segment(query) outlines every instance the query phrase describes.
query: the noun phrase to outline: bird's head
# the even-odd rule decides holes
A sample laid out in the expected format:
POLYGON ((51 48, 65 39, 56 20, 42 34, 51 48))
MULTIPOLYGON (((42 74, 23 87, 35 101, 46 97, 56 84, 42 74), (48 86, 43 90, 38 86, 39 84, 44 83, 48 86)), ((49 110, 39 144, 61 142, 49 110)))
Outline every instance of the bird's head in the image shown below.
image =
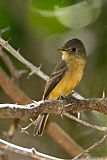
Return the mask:
POLYGON ((63 47, 57 50, 61 53, 62 53, 62 59, 66 61, 69 61, 73 59, 74 58, 81 59, 85 60, 86 58, 86 53, 84 45, 79 39, 73 38, 75 39, 70 40, 65 43, 64 47, 63 47))

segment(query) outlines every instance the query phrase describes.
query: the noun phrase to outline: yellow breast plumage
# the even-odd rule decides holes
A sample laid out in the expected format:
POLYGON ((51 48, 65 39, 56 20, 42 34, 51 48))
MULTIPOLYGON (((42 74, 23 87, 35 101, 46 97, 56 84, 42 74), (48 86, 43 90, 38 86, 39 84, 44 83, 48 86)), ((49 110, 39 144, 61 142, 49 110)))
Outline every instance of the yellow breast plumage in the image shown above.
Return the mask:
POLYGON ((61 95, 64 96, 68 95, 78 84, 80 81, 83 75, 84 63, 85 63, 84 60, 79 59, 75 59, 75 61, 71 61, 71 63, 69 65, 69 69, 62 79, 61 80, 51 92, 48 97, 48 99, 50 99, 54 100, 61 96, 61 95))

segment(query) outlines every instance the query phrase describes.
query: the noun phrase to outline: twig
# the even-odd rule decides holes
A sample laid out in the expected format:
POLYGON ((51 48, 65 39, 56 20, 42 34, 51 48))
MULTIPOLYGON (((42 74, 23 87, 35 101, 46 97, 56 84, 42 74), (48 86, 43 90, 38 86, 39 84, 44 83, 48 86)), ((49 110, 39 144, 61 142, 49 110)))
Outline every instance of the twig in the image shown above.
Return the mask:
POLYGON ((99 145, 104 142, 104 141, 107 137, 107 134, 105 134, 99 141, 95 142, 92 146, 85 150, 81 153, 72 159, 75 160, 82 158, 86 153, 88 153, 94 149, 99 145))
POLYGON ((83 125, 91 128, 96 129, 100 131, 107 132, 107 127, 97 126, 98 125, 93 125, 87 122, 77 118, 73 116, 68 113, 65 112, 64 115, 69 118, 83 125))
POLYGON ((25 70, 21 70, 20 71, 16 69, 16 67, 13 64, 8 55, 7 55, 3 52, 2 47, 0 46, 0 56, 4 62, 7 66, 11 74, 13 80, 13 79, 16 85, 18 82, 21 75, 26 72, 25 70), (17 83, 16 82, 17 82, 17 83))
POLYGON ((7 151, 8 151, 18 154, 28 157, 33 158, 37 160, 62 160, 64 159, 57 158, 44 154, 37 151, 33 148, 30 149, 22 147, 19 146, 8 142, 1 139, 0 140, 0 149, 7 151))
POLYGON ((5 49, 12 55, 17 59, 23 64, 27 66, 25 67, 28 67, 31 71, 33 73, 39 76, 43 79, 47 81, 48 80, 48 76, 41 71, 40 68, 38 68, 24 58, 23 58, 19 52, 19 50, 17 51, 10 45, 9 45, 8 41, 6 41, 0 37, 0 45, 5 49))
POLYGON ((19 77, 17 72, 18 72, 14 66, 12 62, 8 56, 4 53, 1 46, 0 47, 0 56, 4 62, 7 66, 12 76, 17 77, 19 77), (16 73, 17 73, 17 74, 16 75, 16 73))
POLYGON ((0 35, 1 35, 6 32, 10 30, 10 27, 5 27, 7 28, 0 29, 0 35))
MULTIPOLYGON (((33 121, 33 120, 25 127, 21 127, 23 126, 18 125, 21 130, 21 133, 24 133, 29 134, 27 130, 28 130, 31 126, 36 124, 36 120, 33 121)), ((34 134, 34 136, 35 136, 35 135, 34 134)))
MULTIPOLYGON (((44 154, 39 152, 35 150, 35 148, 28 149, 28 148, 21 147, 17 145, 10 143, 1 139, 0 140, 0 149, 14 153, 24 156, 38 160, 66 160, 64 159, 58 158, 44 154)), ((105 158, 103 157, 99 157, 101 158, 95 158, 95 160, 97 159, 98 160, 106 160, 106 156, 105 158)), ((101 142, 97 142, 98 144, 98 145, 104 141, 105 140, 105 136, 103 140, 103 138, 99 141, 101 142)), ((84 159, 83 157, 82 160, 86 160, 86 158, 84 159)), ((94 158, 90 158, 93 160, 94 160, 94 158)), ((95 148, 97 145, 94 147, 95 148)), ((80 157, 79 159, 81 159, 80 157)))

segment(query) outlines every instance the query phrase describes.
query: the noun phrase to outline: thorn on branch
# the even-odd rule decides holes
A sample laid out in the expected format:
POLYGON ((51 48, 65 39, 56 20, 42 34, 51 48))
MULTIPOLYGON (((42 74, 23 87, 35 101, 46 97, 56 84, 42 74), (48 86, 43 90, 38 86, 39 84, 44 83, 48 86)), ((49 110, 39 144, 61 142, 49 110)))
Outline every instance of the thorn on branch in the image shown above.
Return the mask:
POLYGON ((10 27, 7 27, 0 30, 0 35, 1 35, 6 32, 10 30, 10 27))
POLYGON ((19 51, 20 53, 20 48, 18 48, 17 51, 18 54, 20 54, 19 51))
POLYGON ((18 124, 18 126, 21 130, 20 134, 21 133, 25 133, 28 134, 30 133, 26 130, 28 129, 33 125, 35 125, 36 121, 37 120, 33 121, 30 123, 30 124, 23 128, 24 127, 20 127, 22 126, 18 124))
POLYGON ((35 148, 31 148, 33 154, 37 154, 35 153, 37 152, 35 148))
POLYGON ((20 127, 22 126, 18 124, 18 126, 21 130, 20 133, 24 133, 29 134, 29 133, 30 132, 26 131, 26 127, 24 128, 20 127))
POLYGON ((79 111, 77 114, 78 119, 80 119, 81 115, 81 113, 79 111))
POLYGON ((17 59, 23 64, 27 66, 26 67, 30 69, 32 73, 33 72, 34 73, 46 81, 47 81, 49 77, 43 72, 31 63, 28 61, 18 52, 7 42, 9 41, 6 41, 0 37, 0 45, 5 49, 12 55, 17 59))
POLYGON ((6 42, 6 44, 9 44, 10 40, 11 42, 12 37, 10 37, 6 42))
POLYGON ((103 91, 102 98, 106 98, 106 93, 105 88, 103 91))
POLYGON ((41 71, 42 64, 40 64, 40 65, 35 71, 31 71, 28 76, 27 79, 29 79, 33 74, 37 74, 36 73, 41 71))

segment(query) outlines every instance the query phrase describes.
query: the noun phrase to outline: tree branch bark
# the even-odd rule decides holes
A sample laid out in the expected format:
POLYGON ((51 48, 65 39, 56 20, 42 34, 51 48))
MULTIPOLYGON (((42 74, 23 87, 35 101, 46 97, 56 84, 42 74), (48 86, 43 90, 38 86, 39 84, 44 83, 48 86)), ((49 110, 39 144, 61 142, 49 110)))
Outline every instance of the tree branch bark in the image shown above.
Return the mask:
POLYGON ((23 156, 25 156, 36 159, 37 160, 64 160, 59 158, 54 157, 41 153, 37 151, 33 148, 30 149, 22 147, 19 146, 8 142, 4 140, 0 139, 0 149, 7 151, 9 151, 14 153, 19 154, 23 156))
POLYGON ((7 42, 9 41, 6 41, 0 37, 0 45, 6 50, 13 56, 17 59, 23 64, 27 66, 26 67, 30 69, 32 74, 35 74, 39 76, 43 79, 47 81, 49 77, 43 72, 39 69, 41 68, 35 66, 24 58, 22 58, 24 57, 20 55, 22 54, 20 54, 18 49, 17 51, 7 42))
POLYGON ((25 119, 34 118, 40 114, 49 113, 59 114, 63 114, 63 112, 70 112, 74 113, 77 112, 81 112, 95 110, 101 113, 106 114, 107 114, 107 99, 105 98, 103 98, 88 99, 80 100, 73 97, 69 97, 65 98, 60 99, 62 100, 49 101, 51 100, 39 101, 34 101, 34 102, 27 105, 9 104, 0 104, 0 118, 16 118, 25 119))

